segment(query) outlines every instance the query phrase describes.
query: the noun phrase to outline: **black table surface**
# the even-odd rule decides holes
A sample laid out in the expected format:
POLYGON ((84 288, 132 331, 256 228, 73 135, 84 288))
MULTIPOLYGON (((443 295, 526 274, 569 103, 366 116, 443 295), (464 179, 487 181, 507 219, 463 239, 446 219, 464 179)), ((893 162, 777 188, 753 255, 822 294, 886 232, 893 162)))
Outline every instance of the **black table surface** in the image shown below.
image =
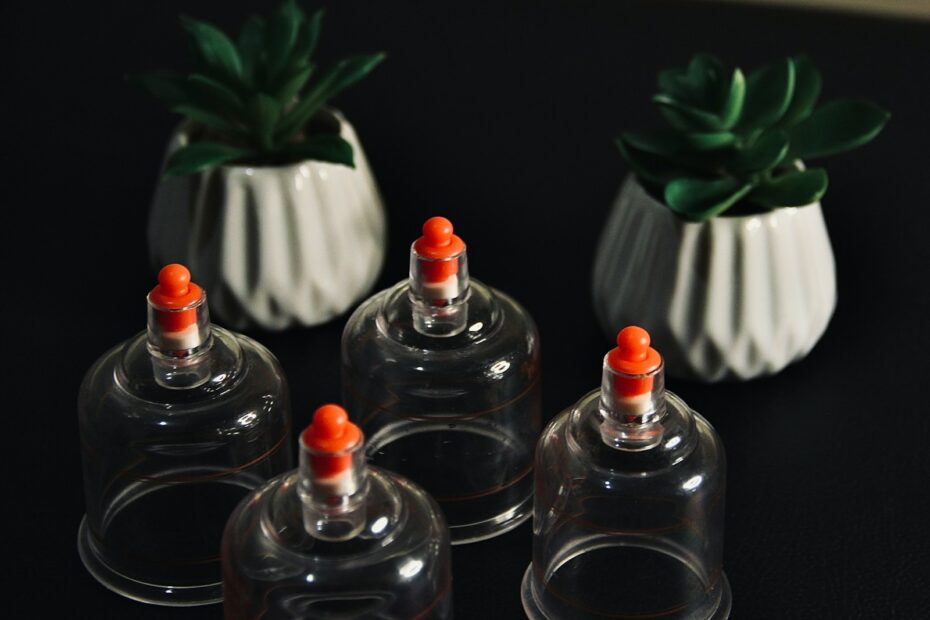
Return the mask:
MULTIPOLYGON (((611 341, 595 324, 589 287, 595 240, 626 170, 610 139, 621 131, 660 123, 649 102, 658 69, 685 64, 693 52, 707 50, 748 68, 785 54, 808 52, 825 74, 824 97, 863 96, 893 112, 887 129, 872 145, 825 161, 832 185, 822 202, 837 261, 839 303, 827 332, 808 357, 771 378, 713 385, 671 380, 667 384, 713 423, 724 440, 729 459, 725 565, 734 593, 734 618, 929 618, 930 610, 930 410, 918 390, 928 376, 928 267, 930 23, 709 3, 630 2, 397 3, 343 1, 329 3, 319 55, 326 62, 352 52, 386 50, 390 58, 367 79, 335 101, 356 126, 380 184, 388 211, 390 241, 379 289, 404 277, 409 244, 428 215, 446 214, 469 243, 472 274, 519 299, 538 321, 543 345, 545 415, 550 418, 599 383, 600 362, 611 341)), ((72 618, 219 618, 220 606, 172 610, 133 603, 103 589, 83 569, 74 547, 83 498, 75 403, 81 375, 105 349, 144 327, 144 296, 154 280, 146 255, 145 222, 164 144, 176 118, 122 80, 128 71, 185 67, 186 51, 175 17, 183 11, 233 30, 248 13, 265 10, 267 2, 152 2, 2 3, 5 226, 3 302, 5 414, 6 500, 7 596, 22 601, 13 617, 58 617, 63 604, 72 618)), ((460 619, 521 617, 518 584, 530 557, 531 526, 527 524, 500 538, 454 549, 455 614, 460 619)), ((315 404, 338 399, 338 344, 345 316, 324 326, 281 333, 250 332, 280 357, 292 384, 295 426, 305 425, 315 404)))

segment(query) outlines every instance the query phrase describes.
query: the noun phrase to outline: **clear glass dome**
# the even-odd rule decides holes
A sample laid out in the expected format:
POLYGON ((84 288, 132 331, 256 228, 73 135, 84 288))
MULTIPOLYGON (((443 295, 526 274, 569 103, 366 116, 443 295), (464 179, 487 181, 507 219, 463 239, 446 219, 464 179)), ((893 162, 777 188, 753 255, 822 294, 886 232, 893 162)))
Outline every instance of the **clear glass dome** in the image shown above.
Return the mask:
POLYGON ((395 471, 423 486, 440 503, 450 528, 453 545, 501 535, 530 517, 532 510, 532 456, 541 426, 539 337, 532 319, 513 299, 468 277, 465 246, 445 218, 431 218, 424 227, 424 235, 413 244, 409 279, 368 299, 349 319, 343 335, 343 396, 348 410, 369 437, 368 454, 374 464, 395 471))
POLYGON ((78 545, 81 558, 92 575, 105 586, 129 598, 162 605, 198 605, 221 600, 220 540, 229 513, 250 490, 290 467, 288 391, 281 368, 271 353, 254 341, 210 324, 204 291, 190 281, 190 273, 180 265, 170 265, 159 273, 159 284, 149 295, 149 330, 117 346, 101 357, 85 376, 78 400, 79 424, 83 461, 86 514, 80 526, 78 545))
POLYGON ((395 474, 366 465, 363 436, 341 407, 326 404, 315 412, 313 422, 300 437, 300 468, 274 479, 242 501, 230 518, 223 539, 224 611, 226 620, 269 620, 351 618, 438 620, 452 618, 451 568, 448 532, 438 506, 422 489, 395 474))
POLYGON ((618 335, 618 346, 605 357, 602 388, 585 395, 576 405, 558 415, 543 432, 536 453, 533 560, 525 575, 521 592, 525 610, 532 620, 589 620, 611 618, 720 619, 729 617, 731 592, 722 568, 725 479, 725 454, 719 438, 711 425, 676 396, 664 390, 662 361, 643 329, 629 326, 618 335))

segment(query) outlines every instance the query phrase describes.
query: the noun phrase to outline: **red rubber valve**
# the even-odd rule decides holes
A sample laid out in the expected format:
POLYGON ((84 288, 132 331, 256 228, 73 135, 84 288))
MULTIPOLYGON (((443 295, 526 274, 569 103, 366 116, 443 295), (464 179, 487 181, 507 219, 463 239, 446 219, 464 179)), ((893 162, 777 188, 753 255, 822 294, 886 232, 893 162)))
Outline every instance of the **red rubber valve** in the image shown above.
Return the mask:
POLYGON ((167 332, 178 332, 197 322, 197 311, 193 308, 181 311, 177 310, 190 306, 200 300, 203 294, 201 287, 191 281, 190 271, 183 265, 175 263, 167 265, 161 269, 158 275, 158 285, 149 292, 149 300, 157 309, 162 310, 159 316, 159 322, 167 332))
POLYGON ((191 276, 189 270, 181 264, 170 264, 162 268, 158 277, 159 285, 159 290, 166 296, 170 298, 177 298, 185 296, 189 293, 191 276))
POLYGON ((416 240, 414 248, 418 255, 434 260, 421 261, 422 271, 427 282, 442 282, 458 272, 458 260, 454 258, 464 251, 465 245, 461 238, 454 234, 451 221, 443 217, 431 217, 424 223, 421 237, 416 240))
POLYGON ((362 434, 358 426, 349 421, 347 413, 343 407, 333 404, 328 404, 320 407, 315 411, 312 422, 302 433, 302 442, 311 452, 311 466, 315 476, 325 478, 334 476, 352 467, 352 454, 344 454, 349 450, 361 442, 362 434))
POLYGON ((623 396, 633 396, 651 392, 653 385, 653 378, 651 374, 660 367, 662 359, 659 353, 650 346, 651 338, 646 330, 638 326, 627 326, 617 334, 617 346, 608 353, 608 365, 618 374, 614 381, 614 387, 617 394, 623 396))
POLYGON ((422 231, 425 244, 433 248, 436 253, 442 253, 442 249, 447 249, 452 246, 453 228, 451 221, 443 217, 432 217, 425 222, 422 231))

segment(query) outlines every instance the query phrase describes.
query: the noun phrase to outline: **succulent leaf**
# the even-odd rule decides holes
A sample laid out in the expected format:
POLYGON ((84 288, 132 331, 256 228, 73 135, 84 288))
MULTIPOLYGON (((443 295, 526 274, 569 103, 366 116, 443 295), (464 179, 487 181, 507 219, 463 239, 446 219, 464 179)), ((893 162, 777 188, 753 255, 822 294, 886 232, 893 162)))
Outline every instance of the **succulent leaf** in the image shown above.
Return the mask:
POLYGON ((234 122, 215 112, 194 104, 181 104, 172 108, 173 112, 186 116, 192 120, 229 136, 241 138, 246 135, 242 128, 234 122))
POLYGON ((667 69, 657 75, 659 91, 652 99, 672 129, 656 131, 625 132, 616 142, 622 156, 651 193, 663 196, 668 206, 683 217, 697 221, 718 215, 742 199, 770 208, 804 205, 819 199, 827 187, 827 175, 822 169, 798 170, 795 164, 801 160, 841 152, 863 144, 876 137, 890 116, 875 105, 858 101, 835 101, 815 109, 821 90, 821 74, 806 55, 787 58, 760 68, 745 77, 739 68, 731 70, 710 54, 697 54, 685 69, 667 69))
POLYGON ((791 129, 789 135, 791 144, 788 156, 794 159, 817 158, 842 152, 858 147, 872 140, 882 129, 890 117, 888 112, 869 102, 854 100, 835 100, 820 107, 791 129))
POLYGON ((295 71, 279 89, 276 95, 279 101, 285 105, 289 105, 308 81, 315 68, 313 64, 308 65, 295 71))
POLYGON ((796 170, 788 172, 774 179, 761 182, 747 199, 753 202, 770 208, 806 206, 820 199, 826 191, 828 184, 828 178, 825 170, 821 168, 815 168, 801 171, 796 170))
POLYGON ((671 181, 665 188, 665 202, 672 210, 688 219, 699 221, 703 221, 721 213, 741 199, 753 189, 754 184, 750 182, 744 182, 732 177, 726 177, 718 179, 680 178, 671 181))
POLYGON ((747 80, 746 97, 740 124, 740 128, 766 127, 771 126, 783 116, 791 104, 795 82, 795 67, 792 59, 786 58, 780 61, 753 71, 747 80))
POLYGON ((822 81, 820 73, 809 58, 805 54, 793 58, 795 69, 795 84, 794 93, 789 106, 777 125, 784 128, 791 127, 808 116, 813 109, 819 97, 821 91, 822 81))
POLYGON ((283 152, 292 157, 302 159, 311 159, 345 165, 354 168, 354 156, 351 144, 336 134, 315 134, 307 137, 303 142, 289 144, 283 152))
POLYGON ((286 0, 270 20, 268 24, 267 41, 267 64, 268 68, 267 79, 269 84, 273 84, 278 79, 280 72, 284 69, 297 40, 298 34, 304 18, 302 13, 293 0, 286 0))
POLYGON ((691 98, 692 90, 686 78, 679 69, 669 69, 661 71, 658 75, 657 84, 660 92, 665 94, 674 99, 681 101, 687 101, 691 98))
POLYGON ((229 115, 236 115, 242 112, 243 105, 239 96, 224 84, 205 75, 195 73, 188 77, 188 83, 197 89, 198 94, 196 98, 201 105, 208 106, 217 110, 224 111, 229 115))
POLYGON ((283 118, 276 133, 276 139, 286 142, 300 130, 319 109, 325 102, 349 86, 360 80, 385 58, 383 53, 368 55, 358 55, 341 61, 324 73, 316 83, 312 85, 301 101, 296 104, 283 118))
POLYGON ((250 154, 249 150, 224 144, 204 142, 199 142, 181 147, 172 154, 166 163, 165 174, 170 175, 185 175, 200 171, 226 162, 242 158, 250 154))
POLYGON ((326 84, 325 93, 327 99, 333 97, 346 88, 360 80, 385 59, 384 52, 366 55, 358 55, 345 59, 337 64, 333 73, 333 79, 326 84))
POLYGON ((237 41, 238 48, 243 67, 244 80, 250 85, 255 85, 255 71, 261 60, 264 52, 265 32, 265 21, 261 17, 253 15, 248 18, 244 24, 237 41))
POLYGON ((190 35, 203 67, 214 73, 221 75, 232 85, 238 85, 242 82, 243 72, 242 63, 235 45, 223 32, 211 25, 182 15, 181 20, 182 26, 190 35))
POLYGON ((725 86, 723 82, 724 69, 722 63, 712 55, 704 53, 695 55, 685 69, 669 69, 659 73, 657 83, 660 93, 665 95, 681 104, 702 110, 715 111, 720 107, 725 86))
POLYGON ((176 112, 208 130, 194 134, 196 140, 205 140, 180 149, 172 157, 167 171, 172 174, 188 174, 243 157, 256 164, 277 165, 308 157, 351 166, 353 162, 352 146, 340 137, 341 120, 324 107, 333 97, 365 76, 385 58, 383 53, 356 56, 342 60, 318 76, 312 57, 320 35, 323 11, 319 10, 307 18, 294 0, 283 0, 283 4, 268 18, 251 16, 244 23, 235 44, 213 25, 184 16, 180 18, 182 28, 188 33, 196 59, 196 68, 189 74, 152 73, 129 77, 176 112))
POLYGON ((723 90, 724 70, 722 62, 716 57, 707 53, 696 54, 689 64, 687 75, 687 81, 693 90, 691 100, 686 102, 707 110, 716 110, 720 107, 723 90))
POLYGON ((764 132, 752 145, 737 151, 733 160, 728 167, 732 172, 744 174, 765 171, 772 169, 784 160, 787 154, 789 146, 788 136, 785 132, 778 130, 764 132))
POLYGON ((139 84, 153 96, 170 106, 175 106, 187 100, 188 96, 188 88, 184 76, 170 73, 158 72, 130 75, 129 81, 139 84))
POLYGON ((615 143, 621 154, 633 171, 643 180, 660 188, 674 178, 694 174, 694 171, 679 165, 664 156, 638 149, 629 144, 625 143, 624 139, 620 138, 615 143))
POLYGON ((729 82, 729 88, 726 90, 723 105, 720 114, 720 125, 722 129, 731 129, 741 117, 745 103, 746 87, 746 83, 745 78, 741 70, 738 68, 734 70, 729 82))
POLYGON ((667 130, 657 130, 641 132, 626 132, 621 136, 626 143, 640 150, 661 155, 672 155, 676 153, 695 151, 709 151, 723 148, 732 145, 736 139, 736 135, 730 132, 698 132, 684 133, 667 130))
POLYGON ((273 146, 273 137, 276 124, 281 114, 281 106, 276 99, 262 93, 258 93, 251 98, 248 105, 248 113, 251 120, 251 124, 258 139, 258 144, 262 150, 271 150, 273 146))
POLYGON ((308 19, 303 22, 295 44, 292 59, 310 58, 315 51, 321 29, 321 24, 324 13, 322 9, 317 11, 308 19))
POLYGON ((715 132, 723 129, 721 121, 716 115, 679 102, 671 97, 660 93, 653 97, 653 102, 658 105, 661 113, 672 126, 682 131, 708 131, 715 132))

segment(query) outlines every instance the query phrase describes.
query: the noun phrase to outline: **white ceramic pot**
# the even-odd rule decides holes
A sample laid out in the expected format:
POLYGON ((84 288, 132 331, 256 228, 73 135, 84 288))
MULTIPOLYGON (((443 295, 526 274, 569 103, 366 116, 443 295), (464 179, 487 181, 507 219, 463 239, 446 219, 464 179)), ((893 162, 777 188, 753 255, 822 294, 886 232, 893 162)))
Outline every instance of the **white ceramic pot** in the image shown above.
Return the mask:
POLYGON ((798 208, 781 208, 755 215, 716 218, 698 223, 684 221, 652 196, 631 175, 623 184, 600 240, 593 274, 594 304, 602 327, 611 335, 627 324, 640 324, 649 330, 657 349, 663 353, 669 374, 708 381, 749 378, 774 373, 807 354, 824 332, 837 302, 834 260, 819 202, 798 208))
MULTIPOLYGON (((188 266, 197 282, 209 292, 211 313, 233 328, 256 326, 276 331, 294 325, 308 326, 322 323, 346 311, 371 289, 383 264, 386 241, 385 213, 380 195, 361 146, 351 125, 340 115, 341 136, 353 145, 355 168, 312 160, 278 167, 225 166, 183 177, 163 177, 159 183, 150 213, 148 236, 150 258, 156 268, 174 261, 188 266)), ((173 134, 165 157, 190 140, 190 125, 182 124, 173 134)))

